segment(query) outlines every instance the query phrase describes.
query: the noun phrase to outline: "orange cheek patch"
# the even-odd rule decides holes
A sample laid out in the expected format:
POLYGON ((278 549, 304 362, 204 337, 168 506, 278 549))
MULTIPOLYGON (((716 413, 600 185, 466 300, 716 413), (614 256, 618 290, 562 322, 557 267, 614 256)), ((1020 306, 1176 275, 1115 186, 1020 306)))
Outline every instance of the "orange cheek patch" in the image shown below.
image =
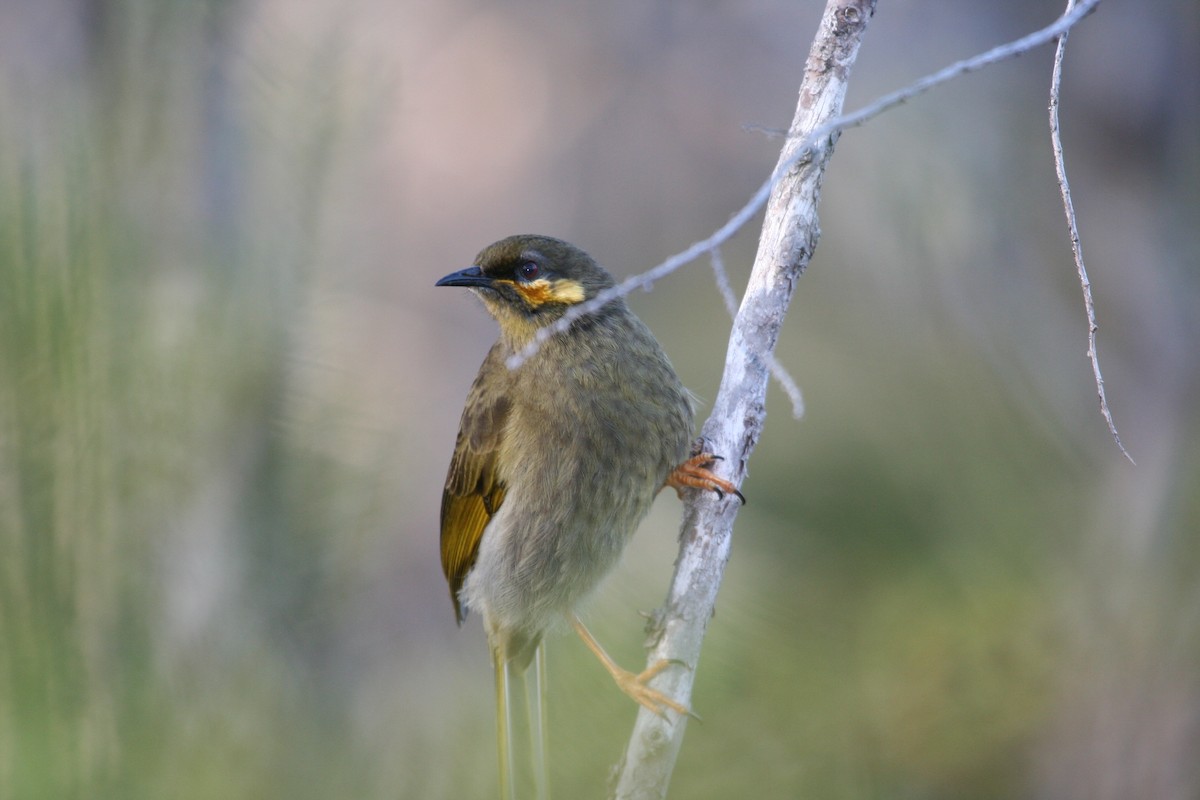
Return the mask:
POLYGON ((554 303, 569 305, 581 302, 585 297, 585 292, 581 284, 576 281, 565 279, 551 281, 544 278, 527 283, 509 282, 531 307, 536 308, 548 303, 554 303))
POLYGON ((585 292, 583 286, 576 281, 564 279, 551 282, 552 295, 553 301, 565 304, 573 304, 581 302, 585 299, 585 292))

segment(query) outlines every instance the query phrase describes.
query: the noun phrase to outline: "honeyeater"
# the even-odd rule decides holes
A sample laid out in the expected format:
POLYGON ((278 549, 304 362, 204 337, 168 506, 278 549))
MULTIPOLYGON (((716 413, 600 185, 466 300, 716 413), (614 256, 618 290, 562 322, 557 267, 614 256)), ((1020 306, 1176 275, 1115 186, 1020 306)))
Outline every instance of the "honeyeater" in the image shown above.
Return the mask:
POLYGON ((549 337, 520 365, 510 369, 507 359, 527 346, 540 329, 557 322, 571 308, 614 286, 613 278, 586 253, 567 242, 544 236, 518 234, 483 248, 472 266, 441 278, 435 285, 470 288, 498 324, 500 331, 467 396, 441 503, 441 559, 458 622, 471 610, 481 614, 496 668, 500 715, 507 714, 502 675, 526 672, 546 631, 569 623, 604 664, 622 690, 652 711, 687 713, 688 708, 646 684, 669 664, 662 662, 637 675, 617 667, 579 620, 575 609, 613 566, 662 487, 703 489, 743 497, 734 485, 711 472, 718 458, 693 446, 693 412, 689 395, 654 336, 618 296, 549 337))

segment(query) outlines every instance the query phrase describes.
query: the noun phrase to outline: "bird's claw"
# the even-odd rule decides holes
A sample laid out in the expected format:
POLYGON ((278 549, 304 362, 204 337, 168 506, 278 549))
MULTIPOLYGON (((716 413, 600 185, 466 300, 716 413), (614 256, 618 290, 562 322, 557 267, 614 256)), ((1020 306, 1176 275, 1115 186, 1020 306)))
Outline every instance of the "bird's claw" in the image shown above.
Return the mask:
POLYGON ((678 663, 673 659, 662 659, 638 674, 622 670, 614 676, 618 687, 640 705, 666 720, 666 710, 670 709, 681 715, 691 716, 698 720, 701 718, 686 706, 648 685, 650 681, 673 663, 678 663))
POLYGON ((745 497, 734 484, 717 476, 710 468, 719 460, 724 460, 722 456, 706 452, 698 452, 674 469, 666 483, 674 488, 682 497, 682 490, 686 488, 695 488, 715 492, 721 500, 728 494, 736 495, 744 506, 746 502, 745 497))

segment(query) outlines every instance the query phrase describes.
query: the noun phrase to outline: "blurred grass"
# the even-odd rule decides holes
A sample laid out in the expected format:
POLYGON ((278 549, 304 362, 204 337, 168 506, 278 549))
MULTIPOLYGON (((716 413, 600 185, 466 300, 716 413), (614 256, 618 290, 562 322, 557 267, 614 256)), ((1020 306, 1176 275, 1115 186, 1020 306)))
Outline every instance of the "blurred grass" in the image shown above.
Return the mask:
MULTIPOLYGON (((802 53, 767 22, 692 8, 551 14, 532 1, 501 13, 453 3, 448 18, 364 1, 326 16, 267 3, 65 3, 46 17, 58 38, 39 35, 36 15, 5 20, 0 88, 0 798, 491 797, 495 783, 490 665, 477 619, 456 631, 437 563, 436 506, 461 399, 494 329, 472 303, 435 294, 430 285, 512 224, 578 239, 622 276, 708 231, 772 163, 774 144, 729 135, 739 124, 787 114, 802 53), (476 120, 474 101, 539 122, 510 139, 437 123, 476 120), (513 31, 545 45, 498 64, 513 31), (481 68, 516 96, 479 97, 481 68)), ((1138 149, 1101 124, 1083 125, 1155 187, 1144 215, 1127 212, 1145 197, 1134 183, 1102 184, 1108 156, 1079 163, 1099 184, 1076 199, 1086 217, 1124 223, 1084 229, 1098 256, 1130 249, 1129 261, 1098 257, 1092 275, 1102 294, 1110 397, 1142 467, 1132 472, 1113 454, 1092 407, 1076 295, 1057 225, 1053 187, 1017 174, 1034 121, 1019 115, 1045 83, 1038 67, 968 89, 982 107, 924 105, 842 139, 826 194, 821 248, 790 315, 779 353, 806 390, 807 419, 794 422, 774 389, 766 431, 753 461, 730 568, 697 675, 696 707, 671 792, 676 797, 1186 797, 1197 784, 1199 484, 1194 235, 1141 226, 1188 209, 1187 160, 1138 149), (962 135, 933 150, 927 142, 955 126, 962 135)), ((550 639, 553 783, 558 797, 601 797, 635 712, 577 640, 550 639)), ((623 665, 641 662, 639 612, 660 603, 673 557, 678 506, 665 496, 588 612, 589 625, 623 665)), ((695 391, 713 397, 725 344, 722 306, 702 265, 632 299, 695 391)), ((868 56, 889 65, 913 52, 902 12, 880 16, 868 56)), ((743 281, 755 238, 748 231, 724 253, 743 281)), ((996 13, 1018 29, 1045 9, 1030 2, 996 13)), ((1196 112, 1179 103, 1174 131, 1190 147, 1196 112)))
MULTIPOLYGON (((228 175, 235 187, 209 182, 202 138, 227 136, 220 108, 196 127, 191 122, 224 78, 206 71, 202 44, 219 29, 220 4, 185 7, 111 7, 111 16, 83 32, 94 69, 90 85, 61 85, 37 108, 21 105, 22 86, 6 86, 8 132, 0 156, 0 459, 5 512, 0 518, 4 571, 0 586, 0 796, 19 798, 257 795, 287 774, 308 793, 326 771, 272 768, 271 729, 295 710, 271 675, 286 676, 286 626, 278 622, 321 594, 319 514, 294 499, 330 478, 320 461, 281 431, 289 366, 287 346, 305 272, 303 238, 282 244, 275 223, 303 231, 317 196, 301 194, 291 220, 238 216, 250 176, 228 175), (242 622, 242 636, 267 640, 231 658, 229 684, 209 685, 223 657, 170 631, 172 598, 170 537, 189 526, 201 488, 228 471, 241 497, 233 512, 247 575, 237 594, 265 590, 272 603, 242 622), (241 736, 212 707, 230 709, 255 696, 260 705, 241 714, 241 736), (197 651, 214 657, 201 671, 188 668, 197 651)), ((323 168, 319 148, 305 160, 315 175, 323 168)))

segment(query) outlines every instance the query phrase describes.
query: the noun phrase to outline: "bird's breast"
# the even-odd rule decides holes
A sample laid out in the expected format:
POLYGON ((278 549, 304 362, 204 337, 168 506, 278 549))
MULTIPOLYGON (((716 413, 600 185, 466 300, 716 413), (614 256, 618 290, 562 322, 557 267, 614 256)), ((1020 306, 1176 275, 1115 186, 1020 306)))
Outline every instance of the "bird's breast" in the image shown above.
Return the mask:
POLYGON ((612 567, 672 469, 686 457, 691 435, 692 415, 689 399, 668 361, 643 326, 635 321, 629 329, 603 331, 582 342, 568 337, 548 340, 538 353, 512 374, 508 400, 508 412, 497 458, 500 477, 506 487, 505 502, 484 533, 477 565, 466 583, 469 604, 486 606, 500 627, 519 621, 533 629, 571 609, 612 567))

